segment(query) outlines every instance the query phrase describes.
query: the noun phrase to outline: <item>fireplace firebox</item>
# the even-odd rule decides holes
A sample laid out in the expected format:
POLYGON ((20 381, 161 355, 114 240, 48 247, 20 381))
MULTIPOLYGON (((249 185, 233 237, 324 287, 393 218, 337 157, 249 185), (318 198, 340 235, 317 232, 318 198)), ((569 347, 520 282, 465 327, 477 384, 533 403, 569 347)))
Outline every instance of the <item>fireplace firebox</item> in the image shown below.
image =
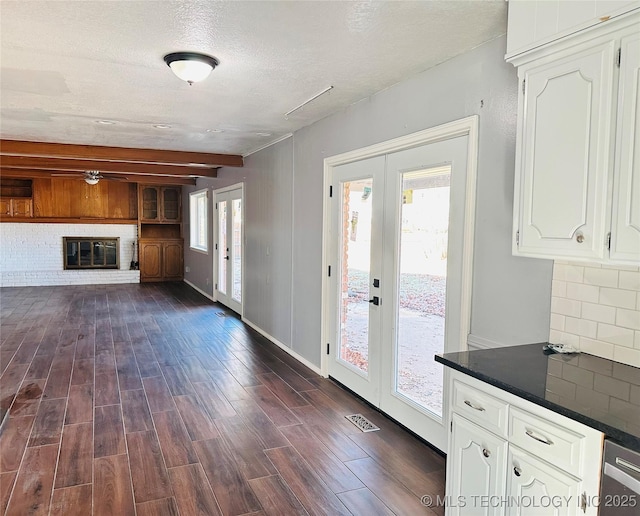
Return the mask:
POLYGON ((119 237, 63 237, 64 265, 64 270, 75 269, 119 269, 119 237))

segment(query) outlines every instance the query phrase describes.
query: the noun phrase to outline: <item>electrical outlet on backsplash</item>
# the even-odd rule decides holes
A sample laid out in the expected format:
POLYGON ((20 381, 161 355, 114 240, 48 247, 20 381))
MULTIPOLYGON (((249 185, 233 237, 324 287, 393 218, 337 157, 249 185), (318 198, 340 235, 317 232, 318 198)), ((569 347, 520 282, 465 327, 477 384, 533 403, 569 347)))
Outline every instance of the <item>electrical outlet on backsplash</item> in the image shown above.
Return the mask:
POLYGON ((640 267, 606 265, 560 261, 554 261, 549 342, 568 344, 587 353, 640 367, 640 267))

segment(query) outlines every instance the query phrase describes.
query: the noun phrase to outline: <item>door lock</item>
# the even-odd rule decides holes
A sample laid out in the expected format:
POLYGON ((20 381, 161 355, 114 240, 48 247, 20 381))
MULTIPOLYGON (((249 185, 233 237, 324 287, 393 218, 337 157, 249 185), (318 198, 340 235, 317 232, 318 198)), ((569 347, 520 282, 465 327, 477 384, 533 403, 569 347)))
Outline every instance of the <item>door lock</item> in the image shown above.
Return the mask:
POLYGON ((374 296, 373 299, 369 300, 369 303, 371 303, 377 306, 380 304, 380 300, 378 296, 374 296))

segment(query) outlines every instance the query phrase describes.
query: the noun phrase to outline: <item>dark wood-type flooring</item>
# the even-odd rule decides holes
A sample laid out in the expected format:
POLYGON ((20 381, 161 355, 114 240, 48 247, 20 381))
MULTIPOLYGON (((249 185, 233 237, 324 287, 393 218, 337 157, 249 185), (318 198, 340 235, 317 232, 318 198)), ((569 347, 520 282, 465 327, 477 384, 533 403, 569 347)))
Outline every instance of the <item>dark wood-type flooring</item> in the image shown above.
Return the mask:
POLYGON ((134 285, 1 288, 0 399, 9 416, 0 439, 0 508, 9 515, 262 515, 325 514, 329 515, 442 514, 442 509, 422 506, 421 496, 444 494, 444 458, 328 379, 323 379, 228 313, 183 284, 134 285), (351 413, 363 413, 382 429, 365 434, 343 418, 351 413))

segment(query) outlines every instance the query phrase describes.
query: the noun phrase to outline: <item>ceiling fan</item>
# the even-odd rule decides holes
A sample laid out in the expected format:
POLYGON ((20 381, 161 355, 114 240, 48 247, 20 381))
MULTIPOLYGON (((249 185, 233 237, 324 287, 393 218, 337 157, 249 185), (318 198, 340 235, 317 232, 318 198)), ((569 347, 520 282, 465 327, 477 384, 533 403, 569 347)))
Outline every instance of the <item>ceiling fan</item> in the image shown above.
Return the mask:
POLYGON ((98 183, 102 179, 121 181, 126 181, 128 177, 122 176, 118 176, 109 174, 108 176, 103 176, 99 170, 85 170, 80 177, 73 177, 76 175, 72 173, 55 173, 50 175, 53 177, 62 177, 79 179, 83 179, 86 183, 90 185, 94 185, 98 183))

